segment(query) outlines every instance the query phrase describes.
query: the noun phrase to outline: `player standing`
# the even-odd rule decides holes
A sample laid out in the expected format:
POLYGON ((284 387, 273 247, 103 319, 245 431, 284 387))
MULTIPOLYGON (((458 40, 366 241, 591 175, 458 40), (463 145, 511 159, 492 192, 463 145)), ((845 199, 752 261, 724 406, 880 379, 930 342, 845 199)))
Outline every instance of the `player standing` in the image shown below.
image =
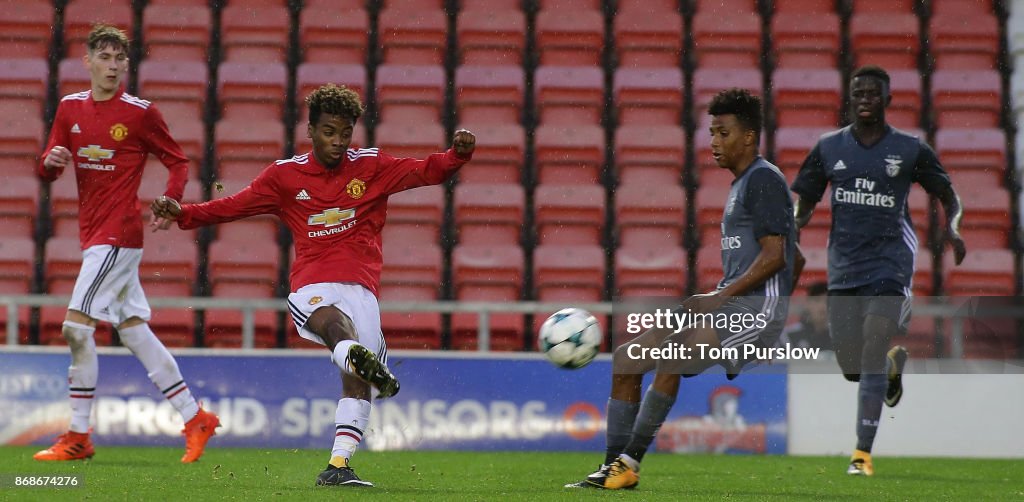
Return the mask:
POLYGON ((350 89, 327 83, 305 98, 309 111, 308 136, 313 140, 312 152, 272 163, 248 187, 229 197, 200 204, 179 205, 174 199, 162 197, 153 202, 155 226, 174 219, 183 230, 263 214, 275 214, 288 226, 295 240, 295 260, 290 273, 291 291, 287 303, 300 336, 328 347, 333 362, 340 368, 343 391, 336 412, 336 435, 328 467, 318 475, 316 485, 373 486, 355 475, 349 464, 369 422, 372 384, 382 398, 397 394, 400 384, 387 368, 387 349, 381 329, 377 297, 382 266, 382 232, 388 196, 411 188, 443 183, 471 159, 476 139, 468 130, 456 131, 451 150, 430 155, 426 160, 391 157, 375 148, 350 150, 353 130, 364 109, 358 95, 350 89))
POLYGON ((670 330, 652 329, 616 349, 613 358, 612 388, 607 407, 607 447, 604 465, 584 480, 565 486, 571 488, 629 489, 639 483, 640 462, 675 402, 681 376, 694 376, 717 364, 725 367, 731 379, 750 361, 715 360, 697 357, 675 360, 630 359, 628 346, 636 344, 651 348, 670 343, 681 344, 693 350, 701 343, 711 348, 731 348, 749 344, 759 347, 774 347, 788 313, 788 298, 802 259, 796 244, 796 229, 793 219, 793 206, 783 174, 758 154, 762 117, 760 99, 743 89, 729 89, 716 95, 709 106, 712 153, 718 166, 731 171, 735 177, 728 196, 722 222, 721 250, 724 276, 714 292, 694 296, 683 302, 682 308, 691 312, 765 319, 764 325, 737 329, 694 324, 677 335, 670 330), (654 381, 640 400, 643 374, 656 370, 654 381))
POLYGON ((853 475, 873 475, 871 452, 883 404, 895 406, 903 395, 901 377, 908 353, 902 346, 889 347, 892 337, 908 323, 912 282, 918 241, 911 222, 908 206, 910 187, 915 182, 941 201, 946 217, 947 235, 953 246, 956 264, 960 265, 967 251, 958 230, 963 211, 958 196, 932 148, 918 138, 887 125, 884 111, 891 101, 889 74, 876 65, 856 69, 850 83, 850 107, 855 120, 851 125, 822 136, 804 162, 791 189, 799 196, 795 218, 800 228, 807 224, 828 183, 832 185, 832 222, 828 248, 829 326, 840 367, 848 381, 860 382, 856 430, 858 439, 847 473, 853 475))
POLYGON ((66 96, 60 101, 38 176, 51 183, 69 167, 74 167, 79 197, 79 233, 84 259, 61 330, 73 356, 68 375, 72 416, 69 431, 59 437, 55 445, 34 455, 37 460, 72 460, 90 458, 95 454, 88 432, 98 375, 98 360, 93 336, 97 320, 115 325, 121 340, 145 366, 149 377, 185 420, 186 451, 181 461, 187 463, 198 460, 220 421, 214 414, 202 410, 187 387, 175 360, 147 325, 151 312, 137 274, 143 251, 143 223, 137 194, 147 154, 155 154, 170 172, 164 197, 180 200, 187 180, 188 162, 179 146, 170 135, 162 116, 153 103, 125 93, 121 85, 128 66, 129 40, 122 30, 106 25, 95 25, 88 37, 84 62, 91 75, 91 89, 66 96))

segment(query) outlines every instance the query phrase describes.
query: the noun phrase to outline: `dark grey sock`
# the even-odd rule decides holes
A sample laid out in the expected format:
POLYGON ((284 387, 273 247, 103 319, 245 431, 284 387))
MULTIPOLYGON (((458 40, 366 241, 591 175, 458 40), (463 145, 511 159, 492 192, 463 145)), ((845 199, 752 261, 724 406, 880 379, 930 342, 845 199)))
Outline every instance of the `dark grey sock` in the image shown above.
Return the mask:
POLYGON ((676 398, 656 390, 653 386, 648 388, 643 398, 630 441, 622 452, 639 462, 643 457, 674 404, 676 398))
POLYGON ((607 415, 606 450, 605 465, 609 464, 618 457, 629 442, 640 405, 640 403, 633 403, 609 398, 606 411, 607 415))
POLYGON ((857 449, 870 454, 876 434, 881 414, 884 396, 888 385, 886 374, 876 374, 866 373, 861 375, 859 386, 859 400, 856 432, 857 430, 857 449))

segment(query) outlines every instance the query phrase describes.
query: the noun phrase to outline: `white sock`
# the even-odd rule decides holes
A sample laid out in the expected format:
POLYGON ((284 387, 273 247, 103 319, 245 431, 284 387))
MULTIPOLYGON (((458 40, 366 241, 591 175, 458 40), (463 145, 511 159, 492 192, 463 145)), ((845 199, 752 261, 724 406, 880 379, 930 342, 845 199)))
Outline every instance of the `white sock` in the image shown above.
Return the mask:
POLYGON ((354 340, 341 340, 336 346, 332 354, 332 360, 344 373, 352 374, 348 360, 348 354, 351 347, 358 343, 354 340))
POLYGON ((122 343, 130 349, 147 370, 149 378, 179 412, 186 423, 198 413, 199 405, 193 397, 182 376, 175 360, 166 348, 157 338, 146 323, 118 330, 122 343))
POLYGON ((92 409, 98 377, 98 359, 94 337, 95 327, 69 321, 65 321, 62 328, 62 332, 69 345, 72 361, 68 371, 69 392, 71 411, 70 431, 78 433, 87 433, 89 429, 92 409))
POLYGON ((341 458, 347 460, 351 458, 361 442, 368 423, 371 405, 369 401, 352 398, 342 398, 338 403, 336 414, 336 434, 332 451, 332 461, 341 458))

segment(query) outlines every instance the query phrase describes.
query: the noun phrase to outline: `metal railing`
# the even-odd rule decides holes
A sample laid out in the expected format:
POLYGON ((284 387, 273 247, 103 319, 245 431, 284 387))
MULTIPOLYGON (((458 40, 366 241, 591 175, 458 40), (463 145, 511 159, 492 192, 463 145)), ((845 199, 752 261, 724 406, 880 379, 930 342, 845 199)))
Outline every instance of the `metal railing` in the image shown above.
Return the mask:
MULTIPOLYGON (((476 314, 478 318, 478 351, 490 351, 490 316, 495 313, 542 314, 546 315, 566 307, 565 303, 525 302, 463 302, 449 301, 427 302, 391 302, 385 301, 380 304, 382 312, 425 312, 447 314, 476 314)), ((950 320, 950 344, 949 357, 962 358, 964 353, 965 323, 968 319, 1001 318, 1024 319, 1024 307, 1005 307, 963 308, 968 298, 953 298, 933 297, 927 303, 916 298, 912 315, 950 320)), ((181 308, 192 310, 233 310, 242 312, 242 348, 254 348, 255 311, 288 311, 287 303, 282 299, 237 299, 201 297, 155 297, 148 299, 151 306, 181 308)), ((0 304, 7 309, 6 338, 7 345, 18 345, 19 307, 68 306, 70 296, 32 295, 0 295, 0 304)), ((613 313, 613 303, 609 302, 572 304, 595 314, 603 315, 613 313)))

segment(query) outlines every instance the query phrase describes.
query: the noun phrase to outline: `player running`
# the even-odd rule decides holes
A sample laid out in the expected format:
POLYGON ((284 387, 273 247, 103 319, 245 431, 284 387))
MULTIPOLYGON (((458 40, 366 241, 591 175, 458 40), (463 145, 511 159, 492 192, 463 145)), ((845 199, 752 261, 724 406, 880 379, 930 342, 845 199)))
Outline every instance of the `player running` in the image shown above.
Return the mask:
POLYGON ((856 428, 858 442, 847 471, 848 475, 873 475, 871 451, 879 423, 883 401, 889 406, 897 405, 903 394, 901 378, 908 353, 901 345, 890 348, 891 338, 909 322, 911 289, 918 242, 908 210, 909 189, 915 181, 942 203, 946 215, 947 231, 958 266, 967 252, 958 230, 963 211, 958 197, 934 151, 923 141, 886 124, 885 109, 892 100, 889 75, 879 66, 865 66, 854 71, 850 87, 850 107, 855 120, 851 125, 822 136, 804 162, 791 188, 799 196, 795 218, 800 228, 807 224, 828 183, 832 184, 832 222, 828 248, 829 326, 838 362, 847 380, 860 383, 856 428))
POLYGON ((735 177, 727 200, 722 223, 721 249, 724 276, 715 292, 694 296, 683 302, 682 309, 697 313, 724 314, 730 318, 747 315, 765 320, 764 324, 736 329, 732 326, 715 327, 695 324, 675 335, 669 330, 652 329, 616 349, 613 358, 612 390, 607 406, 607 445, 605 463, 582 481, 565 486, 571 488, 629 489, 638 485, 641 460, 675 402, 681 376, 694 376, 715 365, 723 365, 733 379, 747 362, 695 358, 674 360, 629 359, 629 346, 636 344, 652 348, 668 343, 683 344, 692 351, 701 343, 712 349, 746 346, 774 347, 788 313, 788 297, 801 267, 802 258, 796 244, 796 229, 793 219, 793 206, 783 174, 758 154, 762 117, 760 99, 741 89, 730 89, 717 94, 710 104, 712 151, 718 167, 730 170, 735 177), (653 369, 657 374, 641 400, 642 376, 653 369))
POLYGON ((471 158, 475 145, 475 136, 467 130, 455 131, 452 149, 431 155, 425 160, 392 157, 375 149, 350 149, 353 130, 364 109, 358 94, 346 88, 327 83, 305 98, 309 111, 308 136, 313 140, 312 152, 272 163, 247 187, 233 196, 200 204, 179 205, 174 199, 161 197, 152 204, 157 226, 174 219, 183 230, 262 214, 275 214, 288 226, 295 240, 295 260, 290 274, 291 290, 287 303, 300 336, 324 345, 331 351, 332 360, 341 370, 343 394, 336 411, 336 434, 330 463, 318 477, 316 485, 373 486, 370 482, 360 479, 348 465, 369 423, 372 384, 382 398, 397 394, 400 384, 387 367, 387 349, 381 329, 377 297, 382 266, 382 228, 385 222, 388 196, 412 188, 443 183, 471 158))
POLYGON ((93 27, 88 37, 84 62, 91 75, 91 89, 61 98, 38 175, 49 183, 59 178, 66 168, 73 166, 79 193, 79 235, 84 258, 61 331, 73 356, 68 374, 72 416, 68 433, 61 435, 53 446, 34 455, 34 459, 52 461, 85 459, 94 456, 89 425, 98 377, 98 360, 93 336, 98 320, 114 324, 122 341, 142 363, 153 383, 179 412, 185 422, 186 451, 181 461, 188 464, 199 459, 219 423, 218 417, 200 408, 181 375, 177 362, 149 328, 150 308, 140 283, 138 271, 143 251, 143 223, 137 195, 147 155, 152 153, 168 168, 169 176, 164 197, 176 201, 182 198, 189 164, 154 104, 125 93, 121 85, 128 66, 129 40, 122 30, 102 24, 93 27))

